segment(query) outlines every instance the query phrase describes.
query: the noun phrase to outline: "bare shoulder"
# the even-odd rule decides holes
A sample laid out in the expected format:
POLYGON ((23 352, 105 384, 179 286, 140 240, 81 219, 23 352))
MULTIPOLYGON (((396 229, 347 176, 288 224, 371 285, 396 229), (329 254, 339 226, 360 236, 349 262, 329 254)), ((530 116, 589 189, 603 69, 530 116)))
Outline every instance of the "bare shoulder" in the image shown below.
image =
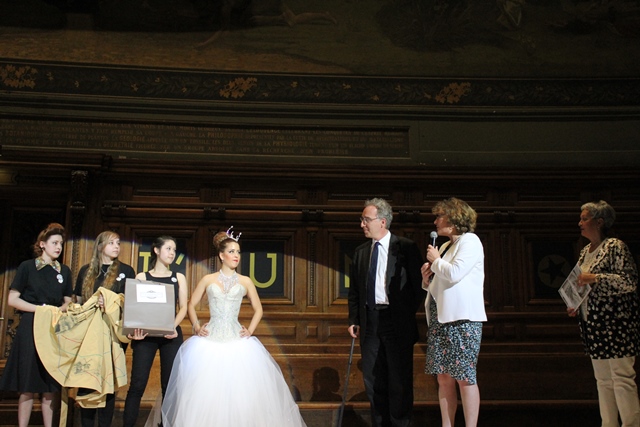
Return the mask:
POLYGON ((209 284, 217 280, 217 278, 219 274, 219 272, 214 272, 216 273, 210 273, 204 276, 200 279, 199 284, 209 284))
POLYGON ((245 275, 238 274, 238 280, 241 285, 248 289, 251 288, 255 288, 255 284, 253 282, 248 276, 243 276, 245 275))

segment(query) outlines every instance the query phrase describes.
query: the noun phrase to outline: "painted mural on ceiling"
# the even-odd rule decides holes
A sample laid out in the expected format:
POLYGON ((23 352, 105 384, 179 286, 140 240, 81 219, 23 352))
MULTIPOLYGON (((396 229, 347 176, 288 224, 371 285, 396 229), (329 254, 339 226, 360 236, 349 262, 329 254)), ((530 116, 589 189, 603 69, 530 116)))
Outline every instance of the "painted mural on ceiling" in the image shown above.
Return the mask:
POLYGON ((0 0, 0 59, 10 59, 216 71, 340 75, 428 77, 459 77, 463 76, 503 78, 634 77, 640 74, 640 0, 47 0, 0 0))

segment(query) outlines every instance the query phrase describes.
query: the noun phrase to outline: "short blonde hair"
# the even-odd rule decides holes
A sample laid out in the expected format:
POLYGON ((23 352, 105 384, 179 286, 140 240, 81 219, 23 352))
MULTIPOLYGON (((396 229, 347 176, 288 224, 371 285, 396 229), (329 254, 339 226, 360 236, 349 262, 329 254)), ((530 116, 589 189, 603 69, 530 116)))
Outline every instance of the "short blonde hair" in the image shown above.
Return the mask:
POLYGON ((451 225, 460 233, 473 232, 476 226, 477 214, 475 210, 462 200, 454 197, 438 202, 432 209, 433 214, 446 216, 451 225))

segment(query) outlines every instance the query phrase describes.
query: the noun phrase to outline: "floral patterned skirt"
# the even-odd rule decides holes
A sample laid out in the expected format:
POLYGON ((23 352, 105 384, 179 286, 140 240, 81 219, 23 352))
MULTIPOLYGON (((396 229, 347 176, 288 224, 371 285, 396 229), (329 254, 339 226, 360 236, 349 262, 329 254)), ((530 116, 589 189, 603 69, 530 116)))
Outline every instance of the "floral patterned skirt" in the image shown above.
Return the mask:
POLYGON ((463 320, 446 323, 440 323, 437 319, 437 306, 434 299, 430 297, 430 311, 429 328, 427 338, 427 347, 425 373, 434 375, 443 374, 448 374, 456 380, 466 381, 471 385, 477 384, 476 369, 482 334, 482 322, 463 320))

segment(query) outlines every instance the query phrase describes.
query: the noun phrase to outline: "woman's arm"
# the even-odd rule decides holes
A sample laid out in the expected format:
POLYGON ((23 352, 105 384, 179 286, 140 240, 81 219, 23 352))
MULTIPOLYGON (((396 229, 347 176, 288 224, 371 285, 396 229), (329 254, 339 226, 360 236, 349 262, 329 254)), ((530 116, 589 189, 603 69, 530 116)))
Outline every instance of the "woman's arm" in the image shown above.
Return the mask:
POLYGON ((185 317, 187 310, 188 291, 187 288, 186 277, 181 273, 177 273, 176 275, 178 282, 178 310, 174 319, 174 330, 172 334, 164 335, 164 338, 169 339, 173 339, 178 337, 177 328, 185 317))
POLYGON ((431 265, 431 269, 436 275, 441 277, 454 284, 460 281, 470 273, 483 256, 483 248, 480 239, 474 234, 463 235, 458 239, 462 239, 456 244, 459 245, 450 261, 445 260, 442 258, 438 258, 433 261, 431 265))
POLYGON ((20 297, 21 293, 19 291, 11 289, 8 296, 8 305, 18 310, 25 312, 35 312, 37 305, 32 303, 27 302, 20 297))
POLYGON ((208 284, 211 283, 211 275, 206 275, 200 280, 192 294, 188 302, 187 310, 189 319, 193 326, 194 333, 199 336, 202 328, 199 322, 196 311, 196 307, 200 302, 208 284))
POLYGON ((241 283, 247 290, 247 296, 250 301, 252 307, 254 312, 252 319, 248 328, 247 328, 249 335, 243 335, 248 336, 253 335, 263 315, 263 311, 261 303, 255 286, 253 282, 249 278, 245 276, 241 276, 241 283))
POLYGON ((580 279, 585 283, 589 283, 600 287, 598 294, 607 296, 623 294, 636 291, 638 279, 638 274, 636 265, 632 255, 626 244, 618 239, 612 239, 604 249, 606 252, 604 258, 593 268, 594 274, 584 273, 580 275, 580 279))
MULTIPOLYGON (((8 296, 8 305, 18 310, 25 312, 36 312, 37 304, 30 303, 24 300, 20 297, 21 293, 15 290, 11 289, 8 296)), ((64 299, 64 303, 59 308, 64 312, 72 301, 71 297, 65 296, 64 299)))
POLYGON ((62 312, 66 312, 69 305, 70 304, 72 303, 72 298, 68 296, 64 296, 64 301, 60 309, 62 312))
POLYGON ((179 285, 178 294, 178 302, 179 308, 175 318, 174 327, 178 327, 187 314, 188 292, 188 286, 186 281, 186 277, 181 273, 177 273, 178 285, 179 285))

